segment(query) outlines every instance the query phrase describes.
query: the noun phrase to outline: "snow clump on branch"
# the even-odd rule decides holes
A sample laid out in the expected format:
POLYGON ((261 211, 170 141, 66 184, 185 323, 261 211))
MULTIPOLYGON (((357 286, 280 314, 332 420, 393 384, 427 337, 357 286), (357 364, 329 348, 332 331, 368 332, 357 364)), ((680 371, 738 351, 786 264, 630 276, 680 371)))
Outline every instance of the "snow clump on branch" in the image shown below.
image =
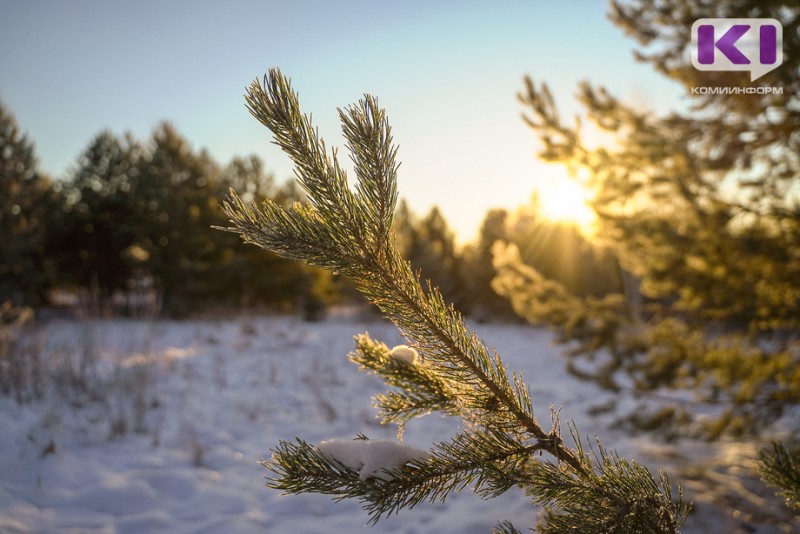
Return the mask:
POLYGON ((410 461, 422 461, 429 457, 429 453, 423 450, 401 444, 391 440, 367 440, 361 439, 351 440, 331 439, 319 443, 316 448, 321 453, 349 468, 358 471, 361 480, 373 477, 383 480, 391 480, 392 476, 387 472, 401 467, 410 461))
POLYGON ((396 359, 404 362, 410 365, 416 364, 419 358, 418 353, 416 350, 406 345, 399 345, 392 348, 390 352, 391 356, 396 359))

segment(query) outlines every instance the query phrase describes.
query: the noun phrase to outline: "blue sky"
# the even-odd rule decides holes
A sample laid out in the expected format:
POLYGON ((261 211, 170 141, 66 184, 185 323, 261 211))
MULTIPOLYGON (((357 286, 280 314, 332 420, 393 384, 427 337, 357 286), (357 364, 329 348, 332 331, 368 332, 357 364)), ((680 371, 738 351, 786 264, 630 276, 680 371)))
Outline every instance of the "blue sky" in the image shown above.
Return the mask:
POLYGON ((462 241, 472 238, 489 207, 514 208, 527 202, 535 189, 567 177, 562 170, 535 160, 536 137, 520 120, 521 106, 516 100, 524 74, 549 83, 566 117, 578 110, 573 98, 578 80, 589 79, 637 105, 663 112, 681 104, 681 89, 632 59, 633 43, 606 19, 607 4, 598 0, 563 2, 296 1, 140 2, 77 0, 0 2, 0 98, 35 142, 42 168, 53 176, 62 177, 93 136, 106 127, 119 134, 128 131, 145 140, 160 120, 171 120, 196 148, 205 147, 223 164, 235 155, 258 154, 280 180, 291 177, 291 162, 270 143, 269 134, 244 108, 244 87, 275 65, 292 78, 305 112, 310 112, 328 144, 341 145, 336 108, 348 105, 369 91, 387 110, 401 159, 399 191, 420 214, 437 203, 462 241))

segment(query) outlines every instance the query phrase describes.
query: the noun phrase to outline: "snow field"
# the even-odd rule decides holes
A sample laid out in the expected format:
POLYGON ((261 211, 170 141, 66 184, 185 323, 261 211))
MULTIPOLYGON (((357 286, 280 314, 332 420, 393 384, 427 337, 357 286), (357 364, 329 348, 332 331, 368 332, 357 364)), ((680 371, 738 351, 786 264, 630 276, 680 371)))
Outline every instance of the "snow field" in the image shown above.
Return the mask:
MULTIPOLYGON (((457 420, 433 415, 406 424, 402 449, 396 442, 396 428, 378 425, 369 398, 384 389, 379 379, 361 372, 347 360, 355 335, 364 331, 391 347, 405 342, 388 322, 333 318, 321 323, 304 323, 290 317, 245 317, 228 320, 174 321, 93 320, 81 323, 54 321, 42 326, 46 356, 92 352, 95 381, 107 390, 101 403, 66 395, 54 382, 43 400, 19 406, 10 398, 0 398, 0 532, 177 533, 291 532, 296 533, 488 533, 498 520, 509 519, 521 529, 533 525, 537 514, 521 491, 511 490, 500 498, 484 502, 468 492, 449 497, 445 503, 426 504, 366 527, 367 517, 356 501, 335 502, 321 495, 284 496, 263 486, 268 472, 257 463, 281 439, 292 440, 296 435, 368 476, 380 471, 378 467, 403 455, 419 456, 435 442, 446 439, 459 429, 457 420), (350 444, 359 432, 375 441, 350 444)), ((745 471, 755 449, 737 445, 709 445, 693 442, 662 446, 652 435, 631 437, 609 427, 613 414, 597 415, 597 408, 615 400, 610 394, 570 376, 548 332, 522 326, 480 325, 477 329, 490 346, 495 345, 510 369, 523 371, 542 422, 550 422, 549 406, 560 407, 562 420, 575 419, 583 436, 600 435, 604 445, 654 468, 663 465, 673 472, 692 457, 718 463, 721 451, 733 456, 726 463, 745 471)), ((715 506, 710 501, 719 496, 700 478, 686 485, 702 498, 686 532, 743 532, 752 524, 755 532, 792 532, 769 518, 757 518, 745 509, 715 506)), ((725 471, 715 479, 742 486, 745 503, 773 507, 773 502, 725 471)), ((412 363, 417 355, 400 349, 395 356, 412 363)), ((630 405, 631 400, 622 398, 616 405, 630 405)))

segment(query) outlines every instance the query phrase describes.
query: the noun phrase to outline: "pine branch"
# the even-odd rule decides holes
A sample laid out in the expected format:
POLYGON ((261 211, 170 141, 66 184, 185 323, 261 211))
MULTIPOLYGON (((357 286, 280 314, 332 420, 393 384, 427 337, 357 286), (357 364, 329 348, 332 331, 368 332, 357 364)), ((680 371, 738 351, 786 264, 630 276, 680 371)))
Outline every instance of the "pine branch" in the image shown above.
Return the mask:
POLYGON ((512 431, 526 430, 552 455, 580 470, 580 461, 558 438, 542 428, 534 416, 526 388, 520 377, 515 377, 513 386, 501 360, 464 323, 459 313, 451 306, 447 306, 438 290, 430 286, 426 292, 408 263, 399 256, 392 240, 378 233, 390 225, 396 197, 395 149, 389 146, 391 138, 384 114, 369 97, 347 113, 342 112, 345 134, 354 152, 360 196, 354 195, 347 186, 347 177, 334 156, 331 161, 309 118, 301 113, 297 95, 279 70, 272 69, 262 83, 253 82, 246 97, 250 112, 273 132, 275 141, 294 161, 296 173, 310 200, 311 206, 282 212, 274 204, 266 204, 256 211, 249 210, 234 194, 223 206, 234 226, 226 230, 241 233, 245 239, 283 255, 318 266, 336 269, 353 277, 359 289, 383 311, 426 357, 434 376, 465 384, 461 400, 471 407, 476 421, 512 431))
POLYGON ((628 462, 597 443, 597 450, 592 450, 593 459, 586 454, 573 428, 572 433, 589 473, 579 477, 568 471, 553 468, 547 463, 531 463, 530 478, 525 490, 534 498, 535 503, 546 508, 545 520, 536 527, 538 532, 555 534, 569 531, 631 533, 672 533, 678 531, 692 507, 683 503, 680 487, 677 502, 673 502, 669 478, 661 472, 657 482, 648 470, 635 462, 628 462))
POLYGON ((508 521, 500 521, 495 527, 492 531, 492 534, 521 534, 519 530, 511 523, 508 521))
POLYGON ((388 265, 378 265, 374 280, 359 286, 370 299, 395 322, 398 327, 430 361, 437 365, 431 369, 442 376, 469 386, 462 393, 462 400, 472 408, 475 420, 481 424, 501 427, 511 431, 525 430, 540 442, 545 450, 580 471, 581 465, 575 454, 562 444, 559 437, 544 431, 534 416, 527 389, 519 376, 515 376, 513 387, 509 379, 506 369, 496 351, 491 357, 487 347, 465 324, 460 315, 452 306, 447 306, 438 290, 430 287, 428 293, 424 292, 418 279, 412 275, 410 265, 398 257, 395 250, 390 250, 388 256, 391 261, 388 265))
MULTIPOLYGON (((766 349, 746 336, 733 333, 709 336, 703 324, 694 324, 657 306, 648 309, 649 317, 639 320, 631 318, 620 295, 607 295, 601 299, 573 296, 561 283, 546 278, 522 260, 516 246, 497 242, 493 248, 496 276, 491 285, 497 292, 510 300, 515 311, 533 324, 545 324, 556 331, 560 343, 571 343, 568 357, 585 356, 593 360, 594 370, 578 369, 571 360, 568 364, 569 371, 580 378, 593 380, 606 389, 620 391, 614 375, 621 371, 630 376, 634 393, 640 397, 652 397, 659 387, 690 388, 696 392, 693 404, 720 404, 725 410, 718 416, 705 422, 701 431, 709 437, 717 437, 724 431, 758 432, 766 422, 776 420, 800 393, 797 369, 798 361, 788 349, 766 349), (601 358, 595 357, 602 348, 604 352, 601 358)), ((657 418, 643 418, 640 410, 629 422, 650 420, 646 423, 659 426, 657 418)), ((666 426, 674 419, 662 418, 660 426, 666 426)), ((676 405, 675 399, 667 399, 670 404, 676 405)), ((659 399, 658 404, 663 407, 664 399, 659 399)))
MULTIPOLYGON (((375 399, 385 422, 402 422, 435 409, 462 418, 469 430, 424 452, 394 443, 327 441, 314 447, 301 440, 280 443, 263 465, 274 473, 268 485, 288 493, 319 492, 362 501, 372 521, 425 501, 444 500, 449 493, 469 487, 486 499, 498 495, 515 485, 527 486, 547 506, 559 506, 567 496, 547 497, 548 487, 531 485, 535 479, 570 480, 580 487, 585 478, 600 488, 605 473, 595 473, 588 456, 563 444, 555 415, 550 433, 536 420, 527 387, 519 374, 509 372, 496 351, 491 351, 465 323, 460 315, 429 282, 426 288, 398 252, 390 228, 397 199, 395 150, 386 116, 370 96, 340 114, 357 177, 355 193, 348 188, 346 175, 312 127, 310 118, 300 113, 297 95, 276 68, 260 82, 253 82, 247 94, 248 107, 255 117, 273 131, 275 142, 294 159, 296 174, 309 199, 309 204, 283 209, 271 202, 248 208, 233 191, 223 206, 232 226, 223 230, 239 233, 245 240, 290 258, 335 270, 352 277, 358 287, 399 329, 411 345, 398 353, 364 335, 357 338, 352 360, 367 371, 380 375, 393 390, 375 399), (554 460, 543 464, 536 457, 546 451, 554 460)), ((613 505, 628 506, 628 501, 610 501, 607 514, 647 515, 655 502, 646 497, 640 507, 613 510, 613 505)), ((644 488, 638 480, 644 474, 633 468, 613 480, 644 488)), ((587 489, 589 499, 603 495, 594 491, 587 489)), ((667 509, 676 518, 681 507, 667 509)), ((658 506, 670 496, 660 493, 658 506)), ((513 527, 502 523, 499 528, 512 532, 513 527)))
POLYGON ((800 514, 800 447, 788 448, 780 442, 773 442, 772 449, 765 449, 759 452, 760 463, 758 469, 762 478, 772 486, 778 489, 778 493, 785 498, 786 505, 796 513, 800 514))
POLYGON ((372 233, 376 238, 373 250, 382 250, 384 243, 388 239, 397 198, 396 177, 398 166, 395 162, 397 149, 392 143, 391 129, 386 118, 384 110, 379 107, 376 99, 367 95, 359 104, 339 113, 343 126, 343 131, 355 168, 355 172, 361 178, 356 187, 359 196, 371 208, 369 212, 375 214, 370 219, 372 233))
POLYGON ((264 76, 262 85, 254 81, 247 92, 246 98, 247 106, 252 115, 273 132, 275 142, 295 163, 295 174, 314 208, 322 218, 338 231, 329 235, 341 244, 358 245, 358 251, 367 246, 366 233, 363 222, 365 218, 359 214, 370 213, 348 187, 346 172, 339 166, 335 151, 329 159, 324 142, 319 137, 318 132, 312 125, 311 118, 301 113, 297 93, 292 90, 288 79, 282 75, 278 69, 274 69, 264 76))
POLYGON ((286 211, 267 198, 260 206, 247 207, 233 190, 227 200, 223 202, 223 209, 235 227, 214 227, 221 230, 239 233, 244 241, 274 252, 288 258, 350 274, 352 267, 362 261, 361 257, 354 254, 348 243, 342 243, 339 235, 335 233, 312 211, 296 202, 286 211))
MULTIPOLYGON (((457 435, 451 441, 439 443, 425 459, 410 460, 399 468, 383 470, 382 474, 366 477, 356 469, 299 439, 294 443, 281 441, 269 461, 261 461, 263 465, 277 476, 269 479, 269 486, 291 494, 314 492, 331 495, 336 499, 355 498, 362 502, 373 523, 404 508, 411 508, 423 502, 444 501, 448 494, 470 487, 483 498, 491 498, 503 493, 515 485, 522 477, 522 473, 539 447, 516 442, 500 432, 475 431, 457 435)), ((550 464, 549 469, 560 469, 550 464)))
POLYGON ((374 341, 366 334, 356 336, 356 351, 350 354, 350 360, 359 365, 362 370, 378 375, 390 386, 398 388, 387 393, 377 395, 374 399, 374 404, 380 409, 381 423, 403 423, 415 417, 438 411, 456 416, 463 415, 464 405, 458 400, 462 389, 457 382, 437 377, 423 361, 409 362, 397 358, 385 344, 374 341))

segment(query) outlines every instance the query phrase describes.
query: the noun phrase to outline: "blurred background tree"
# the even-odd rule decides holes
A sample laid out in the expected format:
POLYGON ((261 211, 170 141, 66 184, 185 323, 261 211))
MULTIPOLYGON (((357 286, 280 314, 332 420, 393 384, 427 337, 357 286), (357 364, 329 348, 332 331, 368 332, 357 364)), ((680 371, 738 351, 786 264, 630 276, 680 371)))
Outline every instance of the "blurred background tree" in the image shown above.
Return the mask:
POLYGON ((48 217, 56 203, 53 184, 48 177, 39 172, 33 144, 20 130, 13 115, 0 102, 0 303, 9 300, 17 304, 40 304, 46 301, 46 295, 52 281, 54 266, 52 259, 45 251, 48 217))
POLYGON ((52 181, 38 171, 33 144, 21 131, 12 115, 0 105, 0 189, 0 301, 39 306, 51 304, 54 289, 91 300, 98 312, 119 306, 132 291, 144 289, 160 296, 164 313, 175 316, 204 309, 262 307, 285 311, 300 311, 307 319, 320 318, 326 307, 340 298, 342 282, 325 272, 248 247, 233 235, 212 231, 211 226, 227 224, 217 200, 232 187, 251 198, 269 198, 284 206, 303 198, 294 181, 279 186, 258 157, 238 157, 222 168, 206 151, 196 151, 168 122, 159 125, 145 144, 128 135, 121 138, 106 130, 97 134, 61 181, 52 181))
POLYGON ((500 320, 511 320, 516 318, 509 301, 495 292, 491 287, 491 280, 497 275, 492 260, 492 248, 495 242, 508 238, 508 225, 509 213, 503 209, 492 209, 487 212, 481 225, 477 241, 466 246, 462 255, 462 267, 465 273, 465 282, 471 315, 479 321, 500 320))
MULTIPOLYGON (((641 397, 661 387, 686 387, 695 393, 698 401, 720 407, 713 423, 701 429, 712 436, 724 431, 758 431, 800 399, 800 369, 797 330, 800 319, 800 78, 800 7, 790 3, 745 1, 715 3, 637 0, 611 3, 611 20, 641 44, 636 56, 686 87, 692 106, 661 117, 620 101, 603 88, 583 81, 577 95, 591 122, 614 137, 615 145, 592 149, 584 141, 580 120, 573 127, 562 122, 549 89, 528 79, 521 100, 529 111, 525 119, 541 138, 540 158, 582 170, 595 194, 593 205, 599 220, 598 236, 614 251, 625 271, 640 281, 645 306, 636 309, 620 295, 601 299, 585 296, 525 265, 513 249, 499 249, 497 289, 512 299, 516 310, 536 323, 549 324, 561 332, 563 340, 580 342, 572 354, 595 356, 601 348, 609 358, 596 360, 593 372, 584 371, 609 387, 619 387, 614 377, 624 371, 641 397), (743 73, 697 71, 689 62, 690 31, 693 21, 705 17, 777 18, 784 27, 784 64, 751 84, 743 73), (757 86, 763 94, 691 94, 691 87, 757 86)), ((683 422, 680 406, 664 411, 663 406, 652 416, 660 422, 683 422)))
POLYGON ((414 269, 421 272, 422 280, 428 280, 440 290, 442 294, 454 304, 456 308, 465 313, 469 311, 469 298, 466 292, 466 285, 455 243, 455 238, 440 210, 435 205, 421 220, 412 212, 405 200, 401 200, 394 221, 393 227, 397 235, 398 248, 409 261, 414 269))
POLYGON ((154 132, 144 158, 141 159, 134 189, 137 240, 144 252, 144 269, 152 275, 162 295, 164 309, 170 314, 182 314, 202 299, 203 294, 224 293, 225 281, 214 277, 214 272, 221 261, 220 249, 209 235, 208 229, 221 219, 218 204, 209 196, 221 170, 205 151, 196 153, 172 125, 163 122, 154 132))
MULTIPOLYGON (((225 281, 225 293, 218 298, 236 298, 236 307, 267 306, 283 310, 299 309, 307 319, 319 318, 325 307, 339 299, 339 287, 327 272, 307 267, 269 252, 262 251, 246 244, 236 237, 227 233, 214 232, 209 238, 219 241, 223 249, 223 259, 219 266, 225 281)), ((265 171, 263 162, 256 156, 245 157, 235 157, 223 170, 214 198, 222 198, 232 189, 240 192, 246 200, 270 199, 285 208, 305 197, 294 180, 277 185, 274 177, 265 171)), ((227 219, 221 218, 214 225, 227 225, 227 219)))
POLYGON ((49 230, 48 251, 56 256, 61 284, 69 287, 92 288, 103 301, 109 299, 115 291, 124 290, 133 273, 135 254, 131 249, 136 244, 135 215, 132 192, 138 172, 139 159, 143 156, 140 147, 130 137, 122 140, 107 130, 97 135, 77 160, 70 174, 62 184, 60 191, 61 210, 53 210, 52 217, 58 222, 49 230))

